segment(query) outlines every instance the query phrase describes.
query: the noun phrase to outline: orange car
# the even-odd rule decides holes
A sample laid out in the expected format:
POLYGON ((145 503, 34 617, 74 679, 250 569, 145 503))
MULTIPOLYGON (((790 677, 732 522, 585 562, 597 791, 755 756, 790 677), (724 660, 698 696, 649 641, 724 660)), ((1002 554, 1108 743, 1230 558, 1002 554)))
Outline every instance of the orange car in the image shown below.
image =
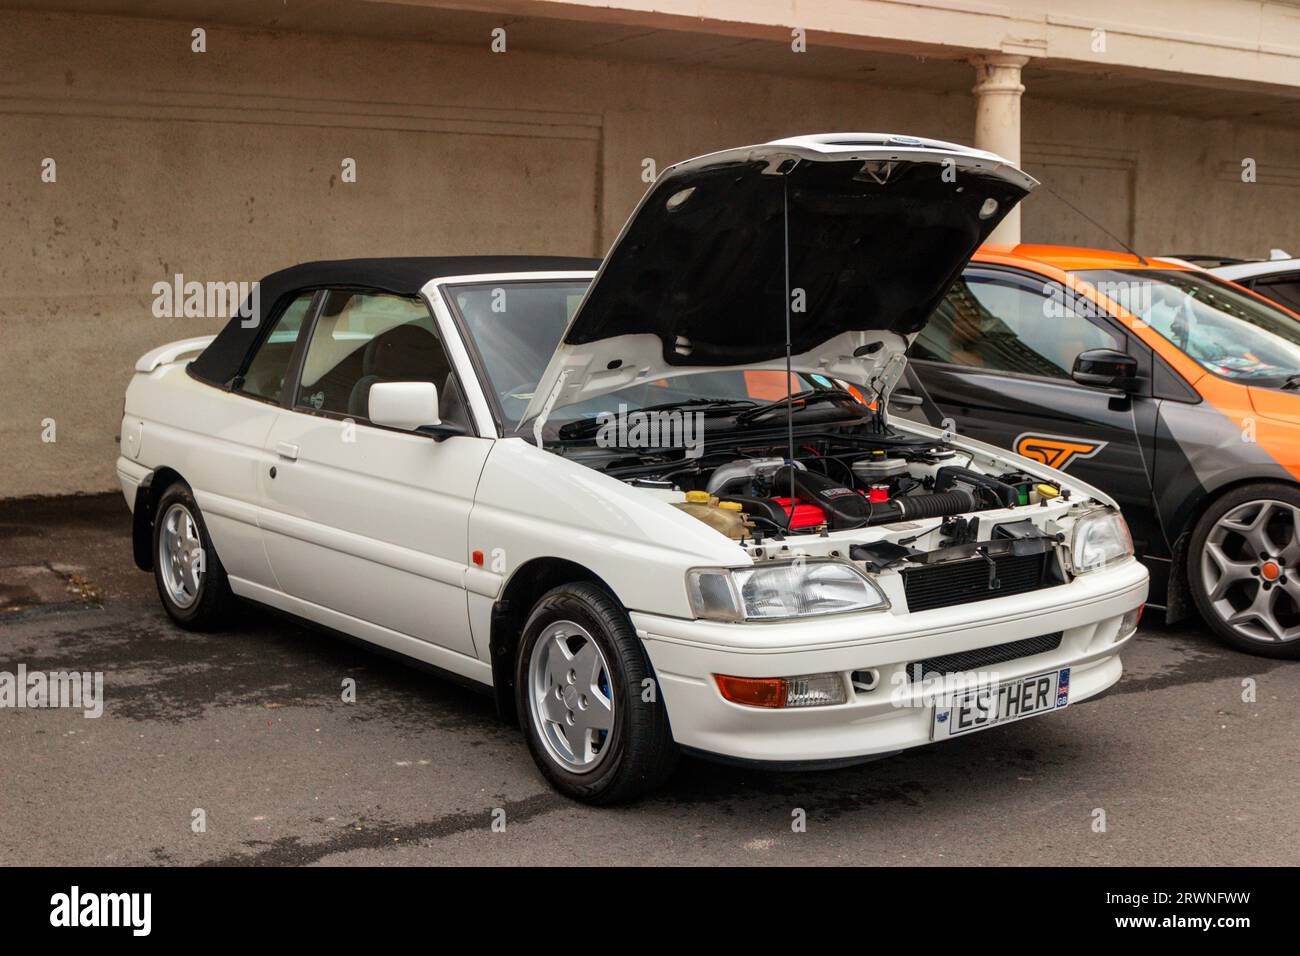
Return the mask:
POLYGON ((1063 469, 1109 492, 1120 503, 1151 576, 1152 601, 1177 620, 1194 603, 1218 635, 1238 649, 1280 658, 1300 656, 1300 317, 1265 298, 1196 268, 1130 254, 1078 248, 1021 245, 985 247, 976 255, 911 348, 912 365, 933 402, 925 408, 931 420, 952 419, 959 431, 1063 469))

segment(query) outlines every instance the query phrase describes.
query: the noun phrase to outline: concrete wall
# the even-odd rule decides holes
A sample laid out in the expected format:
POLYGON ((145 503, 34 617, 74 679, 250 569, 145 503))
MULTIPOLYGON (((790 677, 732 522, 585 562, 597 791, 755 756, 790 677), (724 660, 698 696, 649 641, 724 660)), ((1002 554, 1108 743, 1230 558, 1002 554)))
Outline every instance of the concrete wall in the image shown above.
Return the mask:
MULTIPOLYGON (((1165 73, 1204 86, 1274 87, 1291 95, 1300 84, 1300 24, 1294 0, 1032 0, 994 3, 944 0, 528 0, 454 0, 457 7, 530 15, 544 9, 554 17, 694 29, 745 36, 780 36, 795 25, 826 42, 846 48, 887 49, 962 56, 972 52, 1003 52, 1118 70, 1165 73), (1098 48, 1098 30, 1106 34, 1105 48, 1098 48)), ((402 0, 411 5, 433 7, 447 6, 447 0, 402 0)))
MULTIPOLYGON (((190 24, 0 12, 0 56, 6 79, 0 97, 0 497, 111 489, 121 395, 135 358, 155 344, 218 329, 218 319, 154 318, 152 284, 178 273, 195 280, 249 281, 292 262, 321 257, 506 252, 599 254, 643 191, 642 160, 663 165, 709 149, 827 129, 892 130, 969 142, 974 121, 968 88, 945 94, 779 75, 720 71, 416 43, 210 28, 204 55, 190 52, 190 24), (340 182, 341 161, 356 159, 358 182, 340 182), (41 161, 57 161, 57 183, 41 182, 41 161), (44 419, 56 422, 56 442, 42 441, 44 419)), ((1025 94, 1025 166, 1123 237, 1150 251, 1184 248, 1257 254, 1300 237, 1300 139, 1295 131, 1098 110, 1035 99, 1025 94), (1240 183, 1241 157, 1259 159, 1259 183, 1240 183)), ((1030 199, 1024 216, 1026 240, 1111 243, 1045 193, 1030 199)))
POLYGON ((1025 202, 1023 238, 1026 242, 1044 241, 1116 248, 1116 243, 1051 194, 1053 189, 1116 235, 1145 253, 1185 252, 1261 257, 1278 245, 1300 256, 1300 130, 1226 120, 1195 119, 1146 111, 1128 113, 1091 109, 1071 103, 1038 99, 1025 92, 1022 165, 1044 184, 1025 202), (1243 161, 1253 160, 1254 181, 1243 181, 1243 161))

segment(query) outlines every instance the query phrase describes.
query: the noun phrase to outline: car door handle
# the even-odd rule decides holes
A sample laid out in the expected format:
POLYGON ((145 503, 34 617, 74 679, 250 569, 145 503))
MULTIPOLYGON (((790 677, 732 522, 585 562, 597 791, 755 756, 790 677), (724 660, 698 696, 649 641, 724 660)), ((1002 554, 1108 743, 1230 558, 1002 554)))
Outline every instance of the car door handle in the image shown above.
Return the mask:
POLYGON ((277 454, 282 458, 290 460, 297 460, 299 453, 299 446, 286 442, 278 442, 276 448, 277 454))

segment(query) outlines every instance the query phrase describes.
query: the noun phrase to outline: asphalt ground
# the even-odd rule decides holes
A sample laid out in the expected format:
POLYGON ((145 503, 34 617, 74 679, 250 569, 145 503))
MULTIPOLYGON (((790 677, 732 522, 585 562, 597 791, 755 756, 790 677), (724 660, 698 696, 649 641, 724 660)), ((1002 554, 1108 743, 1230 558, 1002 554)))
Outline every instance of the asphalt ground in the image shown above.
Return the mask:
POLYGON ((553 793, 536 772, 519 729, 498 722, 490 698, 352 643, 250 607, 226 633, 192 634, 173 627, 158 604, 152 579, 131 564, 129 514, 119 496, 0 502, 0 672, 73 670, 105 673, 104 715, 88 720, 79 709, 0 709, 0 864, 373 865, 484 864, 865 864, 1300 865, 1300 664, 1246 656, 1218 645, 1198 621, 1167 627, 1150 614, 1124 657, 1125 676, 1104 699, 845 770, 802 773, 757 772, 685 759, 665 790, 631 807, 592 810, 553 793), (344 679, 355 680, 356 702, 342 701, 344 679))

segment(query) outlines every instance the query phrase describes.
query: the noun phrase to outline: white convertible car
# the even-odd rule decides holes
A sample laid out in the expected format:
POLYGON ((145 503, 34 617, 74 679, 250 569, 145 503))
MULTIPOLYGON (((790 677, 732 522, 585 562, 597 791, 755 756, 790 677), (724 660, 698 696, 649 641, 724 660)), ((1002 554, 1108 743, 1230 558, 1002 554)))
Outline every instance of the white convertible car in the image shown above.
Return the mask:
POLYGON ((539 258, 379 259, 308 263, 272 274, 219 336, 164 345, 141 358, 127 392, 117 472, 134 514, 136 563, 154 572, 164 609, 181 627, 216 627, 236 595, 381 646, 492 690, 504 717, 517 716, 542 774, 563 793, 597 804, 629 799, 662 782, 680 752, 782 768, 844 765, 1059 709, 1106 690, 1121 677, 1120 650, 1135 631, 1148 582, 1112 500, 1065 474, 980 443, 888 417, 908 345, 975 249, 1035 182, 999 157, 946 143, 869 133, 803 137, 707 155, 666 170, 647 193, 604 261, 539 258))

